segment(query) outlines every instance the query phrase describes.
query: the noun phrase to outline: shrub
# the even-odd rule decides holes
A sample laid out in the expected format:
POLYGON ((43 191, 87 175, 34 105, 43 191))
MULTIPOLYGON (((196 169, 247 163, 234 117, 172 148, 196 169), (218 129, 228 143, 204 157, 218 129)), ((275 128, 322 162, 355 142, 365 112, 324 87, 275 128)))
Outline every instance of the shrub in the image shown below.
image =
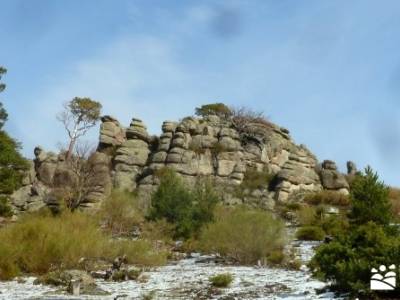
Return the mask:
POLYGON ((282 250, 280 249, 279 249, 271 252, 267 257, 267 262, 273 265, 281 265, 285 258, 285 256, 282 250))
POLYGON ((350 216, 351 221, 355 224, 364 224, 371 221, 381 225, 386 226, 391 222, 392 217, 391 204, 389 200, 389 188, 379 181, 378 175, 368 166, 365 170, 365 175, 357 176, 352 183, 350 196, 352 205, 350 216))
POLYGON ((11 217, 13 214, 11 206, 10 206, 8 198, 4 196, 0 196, 0 217, 11 217))
POLYGON ((315 208, 311 206, 306 205, 302 205, 298 211, 296 212, 298 221, 300 225, 312 225, 316 223, 317 219, 317 213, 315 208))
POLYGON ((229 107, 222 103, 214 103, 212 104, 202 105, 202 106, 195 109, 195 114, 203 117, 211 115, 216 115, 225 118, 229 117, 232 113, 229 107))
POLYGON ((244 172, 244 177, 242 182, 236 189, 236 195, 240 198, 245 197, 244 192, 247 190, 251 192, 257 189, 268 189, 270 183, 274 176, 266 170, 259 171, 254 168, 249 168, 244 172))
MULTIPOLYGON (((383 264, 388 266, 392 264, 398 265, 400 261, 398 254, 400 250, 400 244, 398 236, 392 236, 386 233, 382 226, 369 221, 369 223, 355 227, 350 230, 344 231, 331 242, 327 244, 322 244, 317 250, 315 255, 310 263, 310 267, 316 276, 323 279, 332 281, 339 290, 351 292, 354 296, 361 292, 365 294, 370 294, 369 283, 372 268, 376 268, 383 264)), ((373 299, 373 295, 369 295, 368 299, 373 299)), ((396 293, 400 292, 397 288, 396 293)))
POLYGON ((164 169, 160 175, 160 185, 153 195, 151 200, 152 206, 149 216, 151 220, 165 219, 170 223, 175 225, 175 238, 188 238, 198 232, 203 224, 210 222, 213 218, 213 211, 215 206, 219 200, 219 196, 215 192, 212 187, 211 182, 206 180, 199 180, 193 189, 189 189, 172 169, 164 169))
POLYGON ((336 236, 345 230, 349 229, 349 223, 345 215, 341 214, 339 215, 331 215, 322 219, 319 223, 319 225, 324 231, 327 235, 336 236))
POLYGON ((141 226, 141 236, 145 239, 147 240, 156 242, 157 241, 162 241, 166 243, 167 244, 172 244, 173 238, 175 231, 175 225, 168 222, 164 219, 161 219, 157 220, 148 222, 144 222, 141 226))
POLYGON ((217 252, 222 255, 231 257, 244 264, 252 264, 264 259, 274 251, 282 249, 285 244, 285 228, 283 222, 275 218, 270 214, 266 212, 258 210, 251 210, 244 207, 226 208, 220 207, 217 211, 216 221, 208 225, 202 232, 199 239, 199 247, 206 252, 217 252))
POLYGON ((249 108, 245 107, 240 107, 238 108, 231 108, 232 116, 232 121, 235 128, 241 135, 253 135, 258 133, 262 133, 263 128, 270 128, 274 126, 267 118, 262 111, 255 111, 249 108))
POLYGON ((22 180, 24 176, 24 171, 28 169, 28 165, 27 161, 23 158, 19 152, 21 147, 19 143, 12 138, 4 131, 0 130, 0 194, 10 194, 21 186, 22 180))
MULTIPOLYGON (((372 268, 376 268, 382 265, 399 265, 400 261, 399 255, 400 251, 400 234, 397 228, 390 226, 391 210, 388 199, 388 188, 381 182, 376 174, 368 167, 363 174, 356 175, 352 183, 351 196, 352 209, 349 215, 350 223, 338 227, 332 242, 320 246, 310 263, 310 267, 315 275, 325 280, 332 281, 338 290, 349 292, 354 296, 362 294, 365 299, 373 299, 378 295, 370 290, 369 283, 372 268)), ((389 298, 400 293, 398 288, 391 294, 386 294, 389 298)))
POLYGON ((228 273, 224 273, 226 274, 220 274, 210 277, 209 280, 211 282, 212 286, 220 288, 225 288, 229 286, 232 282, 233 281, 233 277, 232 274, 228 273))
POLYGON ((110 197, 103 202, 98 213, 100 219, 104 229, 114 235, 129 235, 132 231, 135 225, 138 226, 144 219, 141 212, 139 210, 134 195, 126 192, 116 190, 112 192, 110 197))
POLYGON ((302 240, 323 240, 325 236, 325 234, 323 230, 320 227, 316 226, 305 226, 300 228, 299 228, 296 233, 296 238, 302 240))
POLYGON ((312 205, 316 205, 325 204, 337 206, 347 206, 350 204, 349 197, 343 194, 333 191, 325 190, 324 190, 314 193, 310 193, 305 195, 304 200, 307 203, 312 205))
POLYGON ((165 253, 158 254, 150 244, 142 241, 117 241, 113 240, 99 229, 96 218, 83 213, 65 213, 59 216, 53 216, 47 213, 27 215, 23 217, 16 223, 0 229, 0 279, 9 279, 22 273, 43 274, 54 268, 59 269, 66 269, 81 268, 79 262, 81 258, 94 259, 102 258, 112 261, 117 255, 126 254, 128 261, 145 264, 162 263, 165 253))

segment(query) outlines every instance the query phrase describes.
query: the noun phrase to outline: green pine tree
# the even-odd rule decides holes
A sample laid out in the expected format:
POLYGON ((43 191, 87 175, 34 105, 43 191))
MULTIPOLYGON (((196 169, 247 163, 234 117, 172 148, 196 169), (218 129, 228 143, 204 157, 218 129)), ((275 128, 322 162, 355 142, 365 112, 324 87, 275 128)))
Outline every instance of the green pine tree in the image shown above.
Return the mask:
POLYGON ((365 175, 358 175, 352 184, 350 198, 351 198, 352 208, 349 217, 353 224, 358 225, 366 224, 371 221, 379 225, 388 226, 391 220, 391 204, 389 200, 389 189, 383 182, 379 181, 378 174, 373 172, 372 168, 368 166, 365 170, 365 175))
MULTIPOLYGON (((0 103, 0 199, 0 215, 4 216, 8 216, 10 212, 9 204, 7 202, 7 196, 20 187, 23 179, 24 173, 28 166, 27 161, 22 156, 19 151, 21 147, 19 143, 8 135, 3 129, 4 124, 7 121, 8 115, 1 102, 0 103)), ((5 74, 7 70, 0 66, 0 80, 2 75, 5 74)), ((0 83, 0 93, 5 89, 5 84, 0 83)))

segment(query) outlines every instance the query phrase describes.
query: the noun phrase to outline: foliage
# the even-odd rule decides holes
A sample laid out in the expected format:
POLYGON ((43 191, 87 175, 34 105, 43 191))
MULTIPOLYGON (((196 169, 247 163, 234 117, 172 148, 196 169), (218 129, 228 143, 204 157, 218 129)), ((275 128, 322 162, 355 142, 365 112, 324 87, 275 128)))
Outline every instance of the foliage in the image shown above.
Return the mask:
POLYGON ((320 246, 310 264, 316 275, 326 280, 334 280, 337 288, 355 293, 361 290, 365 292, 369 291, 370 272, 373 267, 378 268, 381 264, 388 265, 394 264, 398 265, 400 261, 398 254, 400 250, 400 243, 398 237, 393 237, 386 233, 382 226, 372 222, 355 227, 348 231, 342 232, 342 234, 337 236, 335 240, 330 243, 320 246))
POLYGON ((350 204, 350 200, 348 196, 340 193, 338 192, 327 190, 323 190, 318 192, 306 194, 304 198, 304 201, 309 204, 313 205, 317 205, 324 204, 336 206, 347 206, 350 204))
POLYGON ((12 214, 12 209, 9 203, 9 202, 8 198, 4 196, 0 196, 0 217, 11 217, 13 213, 12 214))
POLYGON ((296 211, 298 221, 300 225, 304 226, 305 225, 312 225, 316 223, 317 221, 317 214, 316 209, 312 206, 307 205, 303 205, 296 211))
POLYGON ((118 256, 126 254, 129 263, 149 265, 165 263, 166 255, 162 252, 157 252, 151 243, 145 241, 113 240, 99 229, 96 219, 90 215, 78 212, 72 213, 67 212, 59 216, 53 216, 47 213, 33 214, 24 216, 16 223, 0 229, 0 279, 4 280, 12 278, 22 273, 43 274, 54 268, 61 269, 81 268, 80 259, 104 259, 112 261, 118 256))
POLYGON ((10 194, 21 186, 21 182, 24 175, 24 171, 28 168, 27 161, 19 154, 20 145, 5 132, 0 130, 0 194, 10 194))
MULTIPOLYGON (((4 108, 2 103, 0 101, 0 130, 1 130, 8 118, 8 115, 5 109, 4 108)), ((8 71, 5 68, 0 66, 0 80, 2 76, 3 75, 8 71)), ((0 94, 3 90, 4 92, 5 87, 6 87, 4 83, 0 83, 0 94)))
MULTIPOLYGON (((326 228, 331 227, 333 223, 336 228, 331 233, 334 239, 329 243, 321 245, 310 263, 310 267, 317 276, 325 280, 333 281, 335 287, 340 290, 350 292, 357 297, 361 293, 371 299, 378 295, 369 290, 370 268, 376 268, 383 264, 388 266, 392 264, 399 265, 400 259, 398 254, 400 250, 400 236, 398 228, 390 226, 391 209, 388 199, 388 188, 381 182, 376 174, 368 167, 363 174, 357 175, 352 184, 351 195, 352 210, 349 216, 349 223, 333 219, 325 224, 326 228)), ((400 292, 396 289, 395 293, 400 292)))
POLYGON ((365 175, 357 176, 352 184, 350 196, 352 205, 350 216, 350 218, 354 224, 364 224, 370 221, 374 222, 379 225, 387 226, 391 220, 391 205, 388 197, 389 193, 389 188, 384 183, 379 181, 378 175, 368 166, 365 170, 365 175))
POLYGON ((102 224, 103 229, 112 234, 118 236, 131 234, 135 226, 138 226, 144 219, 142 214, 139 210, 136 201, 135 196, 127 192, 116 190, 114 190, 110 196, 103 202, 98 212, 98 215, 102 224))
POLYGON ((324 231, 318 226, 302 226, 304 227, 300 227, 296 233, 296 238, 302 240, 323 240, 325 236, 325 235, 324 231))
MULTIPOLYGON (((21 147, 19 143, 12 138, 4 131, 2 129, 6 121, 7 121, 8 115, 1 102, 0 104, 0 194, 10 194, 21 186, 21 182, 23 178, 24 172, 28 167, 26 160, 22 157, 19 151, 21 147)), ((0 66, 0 77, 8 71, 0 66)), ((4 90, 5 86, 4 84, 0 84, 0 93, 4 90)))
POLYGON ((101 111, 102 105, 98 102, 86 97, 84 98, 76 97, 64 105, 64 110, 58 114, 57 118, 63 125, 66 130, 69 137, 69 145, 67 153, 67 159, 71 156, 76 142, 79 138, 86 134, 87 131, 94 126, 100 118, 101 111))
POLYGON ((273 251, 281 250, 285 244, 285 228, 283 222, 275 218, 269 213, 259 210, 252 210, 245 207, 228 208, 220 207, 216 212, 216 221, 208 225, 202 232, 199 239, 199 245, 201 249, 207 252, 216 252, 225 256, 231 257, 244 264, 251 264, 255 263, 259 260, 263 260, 269 256, 273 251))
POLYGON ((229 107, 222 103, 215 103, 211 104, 203 105, 201 107, 197 107, 195 110, 195 114, 203 117, 211 115, 216 115, 225 118, 229 117, 232 113, 229 107))
POLYGON ((225 274, 220 274, 213 276, 210 277, 209 280, 214 287, 223 288, 227 287, 232 283, 233 279, 233 275, 229 273, 223 273, 225 274))
POLYGON ((210 181, 204 180, 199 180, 193 189, 188 188, 182 180, 173 170, 166 168, 157 173, 160 178, 160 185, 153 195, 151 200, 152 206, 149 217, 152 220, 166 219, 169 223, 175 224, 175 238, 188 238, 199 231, 202 225, 212 220, 213 216, 213 211, 215 206, 219 200, 219 197, 213 189, 210 181))

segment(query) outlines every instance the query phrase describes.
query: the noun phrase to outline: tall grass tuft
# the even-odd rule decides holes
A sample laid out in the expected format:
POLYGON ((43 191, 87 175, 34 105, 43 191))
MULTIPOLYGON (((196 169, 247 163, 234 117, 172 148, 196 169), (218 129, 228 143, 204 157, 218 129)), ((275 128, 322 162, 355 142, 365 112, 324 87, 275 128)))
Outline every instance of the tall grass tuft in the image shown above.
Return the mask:
POLYGON ((35 274, 43 274, 54 269, 64 269, 79 268, 80 258, 113 260, 118 255, 126 254, 130 262, 146 264, 161 264, 165 262, 166 254, 161 252, 157 254, 150 244, 142 241, 115 241, 108 235, 101 231, 95 218, 87 214, 78 212, 71 213, 66 212, 58 216, 45 213, 28 215, 22 218, 16 223, 0 229, 0 279, 4 280, 12 278, 22 273, 35 274))
POLYGON ((268 256, 282 250, 286 241, 285 228, 283 222, 275 218, 269 213, 259 210, 252 210, 245 207, 225 208, 219 207, 216 213, 216 221, 210 224, 205 228, 200 236, 199 243, 201 250, 208 252, 216 252, 225 256, 231 257, 244 264, 252 264, 260 260, 268 259, 268 256))

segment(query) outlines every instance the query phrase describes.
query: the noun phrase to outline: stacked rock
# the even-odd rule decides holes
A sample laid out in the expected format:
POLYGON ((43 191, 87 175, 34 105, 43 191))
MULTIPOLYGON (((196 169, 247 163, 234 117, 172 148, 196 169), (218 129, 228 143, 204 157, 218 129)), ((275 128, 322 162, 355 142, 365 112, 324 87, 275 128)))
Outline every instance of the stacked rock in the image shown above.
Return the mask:
POLYGON ((320 176, 323 187, 328 190, 332 190, 337 191, 344 194, 348 194, 349 192, 349 185, 344 175, 340 173, 337 169, 336 163, 330 160, 324 160, 321 166, 322 167, 320 171, 320 176))
POLYGON ((108 148, 115 146, 120 146, 126 139, 124 130, 116 119, 110 116, 106 115, 101 118, 102 123, 100 126, 100 130, 99 145, 98 150, 101 151, 108 148))
POLYGON ((117 150, 114 160, 114 168, 115 172, 114 177, 114 183, 116 187, 124 190, 133 191, 136 187, 137 178, 146 164, 150 153, 149 144, 151 140, 146 128, 142 121, 134 118, 131 123, 129 128, 126 129, 126 136, 127 140, 123 142, 117 150))
POLYGON ((275 199, 279 202, 286 202, 291 194, 296 191, 317 191, 322 189, 318 175, 315 169, 317 162, 316 158, 310 155, 309 151, 300 147, 296 151, 289 154, 289 159, 283 166, 276 176, 277 180, 276 193, 275 199))

